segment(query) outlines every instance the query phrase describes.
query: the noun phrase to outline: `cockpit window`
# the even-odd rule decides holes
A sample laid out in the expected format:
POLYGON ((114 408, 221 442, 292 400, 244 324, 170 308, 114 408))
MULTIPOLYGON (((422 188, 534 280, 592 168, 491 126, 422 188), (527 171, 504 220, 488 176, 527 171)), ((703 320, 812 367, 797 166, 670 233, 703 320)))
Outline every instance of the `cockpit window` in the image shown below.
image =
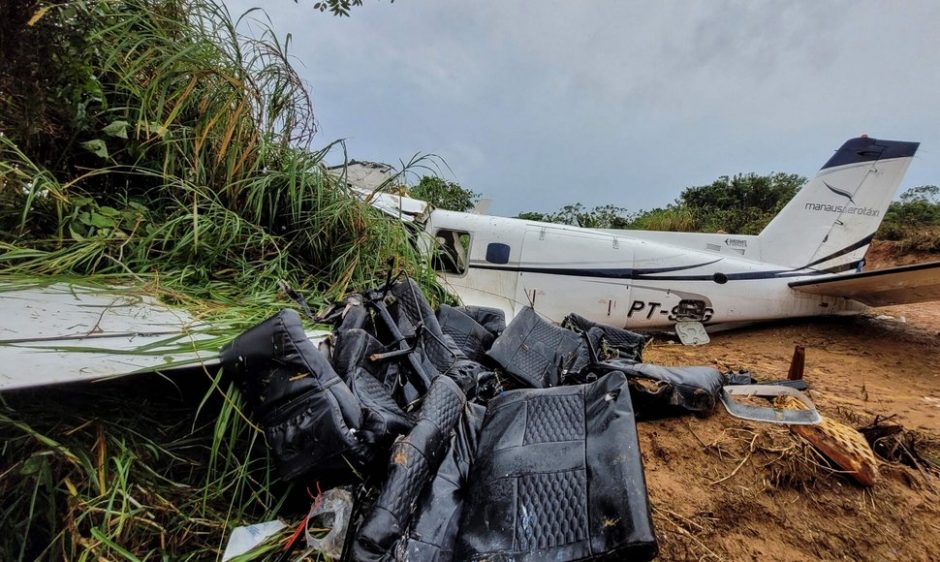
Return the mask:
POLYGON ((463 275, 467 270, 471 235, 464 231, 442 229, 437 231, 435 236, 438 247, 432 262, 435 270, 450 274, 463 275))

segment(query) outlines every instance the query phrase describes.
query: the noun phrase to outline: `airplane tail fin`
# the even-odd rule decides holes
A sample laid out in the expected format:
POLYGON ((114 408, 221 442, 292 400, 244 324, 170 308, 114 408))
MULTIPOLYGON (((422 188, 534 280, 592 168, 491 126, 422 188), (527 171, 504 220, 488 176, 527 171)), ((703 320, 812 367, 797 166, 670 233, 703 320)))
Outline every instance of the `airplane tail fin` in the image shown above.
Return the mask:
POLYGON ((825 164, 814 179, 807 183, 759 235, 762 261, 798 268, 810 268, 835 272, 854 269, 862 259, 919 145, 913 142, 879 140, 864 136, 848 140, 825 164))

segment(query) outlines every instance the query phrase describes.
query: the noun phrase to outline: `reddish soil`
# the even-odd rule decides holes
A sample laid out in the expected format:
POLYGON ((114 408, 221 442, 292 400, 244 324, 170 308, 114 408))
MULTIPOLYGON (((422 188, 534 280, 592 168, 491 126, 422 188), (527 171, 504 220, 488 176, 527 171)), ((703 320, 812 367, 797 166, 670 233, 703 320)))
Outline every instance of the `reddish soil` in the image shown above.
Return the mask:
POLYGON ((865 270, 879 269, 894 266, 928 262, 940 260, 940 255, 935 253, 911 251, 904 252, 903 254, 897 251, 895 243, 890 241, 873 241, 865 256, 865 270))
MULTIPOLYGON (((729 416, 721 406, 708 418, 682 417, 638 423, 648 486, 661 547, 660 560, 758 560, 762 561, 843 560, 940 560, 940 474, 881 460, 879 480, 873 488, 863 488, 843 474, 839 474, 805 442, 780 425, 747 422, 729 416)), ((855 427, 869 424, 876 416, 888 417, 912 431, 922 455, 940 464, 940 302, 876 309, 866 318, 793 322, 713 335, 710 345, 694 348, 654 340, 644 359, 666 365, 713 364, 720 368, 749 369, 759 380, 785 379, 795 344, 806 348, 805 378, 811 386, 810 394, 822 414, 855 427)), ((868 261, 885 265, 882 255, 868 261)))

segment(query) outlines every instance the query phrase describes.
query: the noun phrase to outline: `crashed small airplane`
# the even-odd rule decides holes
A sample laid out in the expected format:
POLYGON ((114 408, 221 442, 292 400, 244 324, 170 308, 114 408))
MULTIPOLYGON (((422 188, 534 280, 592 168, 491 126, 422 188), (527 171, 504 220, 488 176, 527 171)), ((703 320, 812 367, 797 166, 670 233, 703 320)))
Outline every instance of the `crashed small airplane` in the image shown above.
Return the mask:
MULTIPOLYGON (((498 307, 511 319, 520 309, 531 304, 543 316, 558 323, 572 310, 592 321, 636 330, 655 329, 681 327, 725 326, 784 318, 857 314, 870 307, 940 299, 940 262, 861 272, 865 253, 918 147, 919 143, 881 140, 864 136, 847 140, 759 235, 711 234, 595 229, 433 209, 420 201, 384 194, 372 204, 420 225, 441 246, 434 261, 441 280, 467 305, 498 307)), ((692 340, 705 336, 703 331, 691 331, 692 340)))
MULTIPOLYGON (((509 320, 530 304, 542 316, 559 324, 571 311, 597 323, 637 330, 674 328, 684 343, 707 343, 707 330, 781 318, 857 314, 872 306, 940 300, 940 261, 866 272, 859 271, 868 247, 918 147, 918 143, 880 140, 864 136, 847 140, 759 235, 709 234, 594 229, 437 209, 422 201, 373 189, 383 176, 370 169, 371 180, 357 183, 345 167, 339 173, 369 204, 416 227, 416 244, 431 257, 440 279, 466 305, 500 308, 509 320)), ((65 285, 29 286, 3 285, 0 294, 0 390, 103 378, 136 372, 165 371, 186 363, 216 364, 218 353, 196 352, 194 342, 211 340, 211 329, 183 312, 125 290, 91 289, 65 285)))

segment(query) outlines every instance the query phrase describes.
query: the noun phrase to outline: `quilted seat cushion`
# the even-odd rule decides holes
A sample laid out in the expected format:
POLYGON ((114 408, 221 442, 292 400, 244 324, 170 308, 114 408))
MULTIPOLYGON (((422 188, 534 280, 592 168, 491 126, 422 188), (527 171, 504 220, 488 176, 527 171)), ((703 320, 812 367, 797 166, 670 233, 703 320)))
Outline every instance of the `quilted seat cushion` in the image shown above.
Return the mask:
POLYGON ((543 389, 507 391, 490 402, 479 438, 475 461, 472 466, 453 560, 458 561, 511 560, 517 562, 595 560, 650 560, 658 550, 651 520, 631 401, 625 375, 615 371, 590 384, 543 389))

